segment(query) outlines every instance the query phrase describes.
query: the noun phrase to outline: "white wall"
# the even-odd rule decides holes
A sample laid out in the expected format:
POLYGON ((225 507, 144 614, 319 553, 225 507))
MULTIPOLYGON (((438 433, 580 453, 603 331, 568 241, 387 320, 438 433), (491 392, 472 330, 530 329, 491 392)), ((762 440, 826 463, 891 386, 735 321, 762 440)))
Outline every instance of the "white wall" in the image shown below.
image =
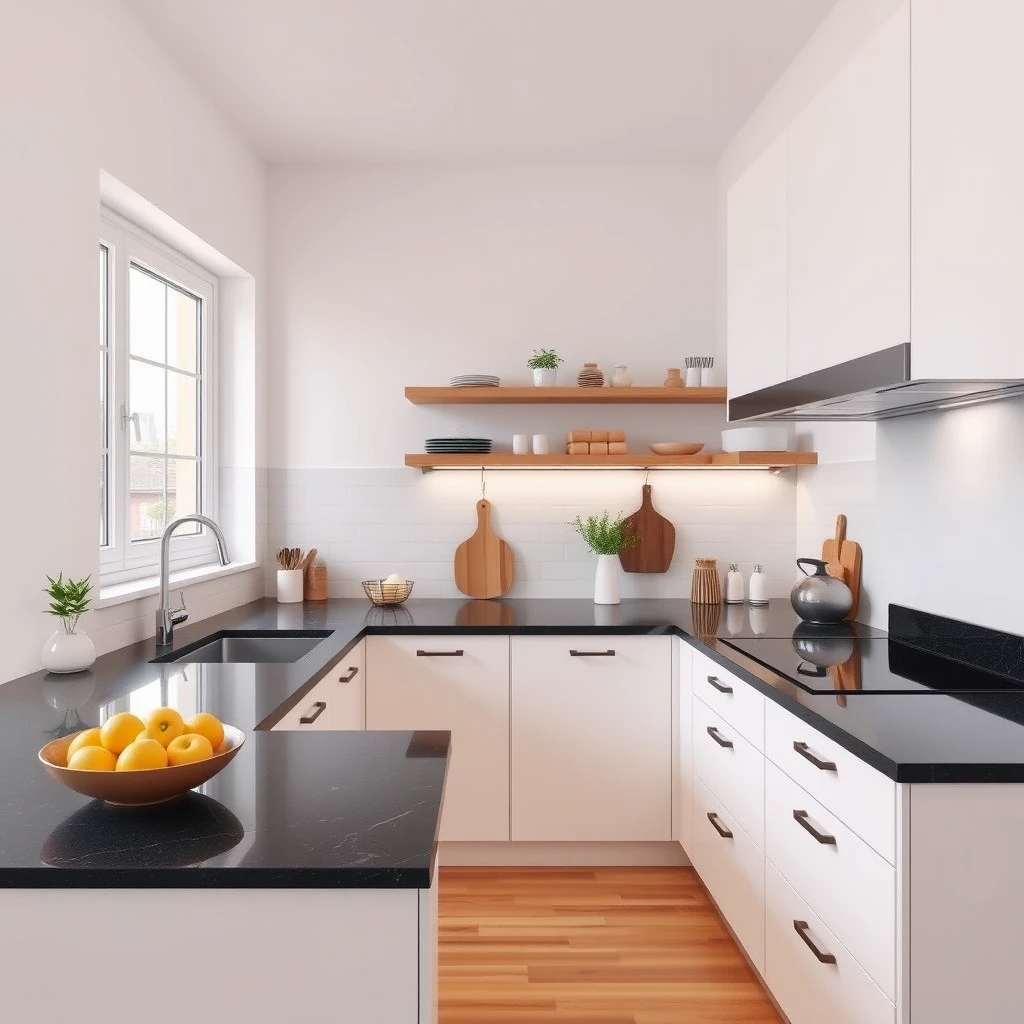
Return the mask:
MULTIPOLYGON (((0 680, 38 668, 41 642, 52 625, 41 613, 43 573, 95 574, 97 566, 97 391, 84 383, 97 379, 98 311, 96 269, 101 169, 139 193, 262 282, 265 256, 265 179, 263 167, 172 61, 150 39, 122 0, 38 0, 29 4, 4 4, 4 58, 0 65, 0 302, 3 312, 4 373, 0 379, 0 430, 3 436, 4 498, 0 522, 7 546, 0 600, 0 680)), ((153 599, 91 614, 84 624, 103 651, 152 633, 153 599)), ((261 584, 261 573, 248 573, 194 588, 192 610, 196 618, 249 598, 261 584)))

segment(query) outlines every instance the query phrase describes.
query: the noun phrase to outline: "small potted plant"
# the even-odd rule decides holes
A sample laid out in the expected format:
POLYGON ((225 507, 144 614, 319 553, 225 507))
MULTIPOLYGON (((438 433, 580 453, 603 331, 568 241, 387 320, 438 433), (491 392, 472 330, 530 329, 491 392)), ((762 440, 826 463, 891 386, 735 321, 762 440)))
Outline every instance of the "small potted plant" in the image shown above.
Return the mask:
POLYGON ((598 561, 595 579, 595 605, 614 605, 620 603, 619 591, 620 571, 619 553, 635 546, 640 536, 629 527, 627 519, 620 514, 613 519, 606 510, 602 515, 592 515, 584 519, 578 517, 570 524, 598 557, 598 561))
POLYGON ((45 642, 42 653, 42 664, 51 673, 72 673, 82 671, 90 667, 96 659, 95 648, 89 636, 83 631, 77 629, 79 618, 89 609, 91 586, 90 577, 75 581, 71 579, 65 581, 61 573, 56 581, 47 575, 48 585, 44 590, 50 599, 50 604, 46 612, 60 620, 60 626, 45 642))
POLYGON ((533 354, 527 362, 527 367, 533 369, 534 385, 538 387, 554 387, 556 383, 558 366, 565 361, 552 349, 535 349, 533 354))

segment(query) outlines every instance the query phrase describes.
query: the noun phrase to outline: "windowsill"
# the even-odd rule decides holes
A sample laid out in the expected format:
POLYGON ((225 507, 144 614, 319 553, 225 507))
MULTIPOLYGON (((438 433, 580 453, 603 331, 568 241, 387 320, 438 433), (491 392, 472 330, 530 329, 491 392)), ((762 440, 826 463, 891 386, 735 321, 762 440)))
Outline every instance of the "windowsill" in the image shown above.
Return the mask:
MULTIPOLYGON (((157 594, 159 590, 159 576, 152 576, 123 583, 101 586, 99 599, 94 606, 101 609, 126 603, 157 594)), ((253 561, 246 562, 232 562, 225 566, 215 565, 208 565, 189 568, 170 575, 170 585, 172 589, 243 572, 258 568, 260 563, 253 561)))

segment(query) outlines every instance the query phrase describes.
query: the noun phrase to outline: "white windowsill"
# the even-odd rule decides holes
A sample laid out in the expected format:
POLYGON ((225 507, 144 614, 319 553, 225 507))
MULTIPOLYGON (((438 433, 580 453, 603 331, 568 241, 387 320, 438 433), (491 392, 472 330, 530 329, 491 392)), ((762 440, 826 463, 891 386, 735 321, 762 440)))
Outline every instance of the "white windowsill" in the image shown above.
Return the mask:
MULTIPOLYGON (((99 599, 94 606, 98 608, 111 607, 158 594, 159 588, 159 576, 153 576, 113 585, 101 586, 99 599)), ((246 562, 232 562, 225 566, 215 565, 208 565, 189 568, 170 575, 170 583, 171 589, 251 570, 259 567, 259 562, 250 561, 246 562)))

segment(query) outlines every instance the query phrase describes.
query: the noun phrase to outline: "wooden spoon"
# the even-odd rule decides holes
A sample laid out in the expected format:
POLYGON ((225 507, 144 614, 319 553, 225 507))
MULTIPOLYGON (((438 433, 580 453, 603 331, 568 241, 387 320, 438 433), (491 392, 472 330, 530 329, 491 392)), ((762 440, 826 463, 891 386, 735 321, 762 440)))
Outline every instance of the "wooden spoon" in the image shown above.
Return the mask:
POLYGON ((300 567, 304 573, 308 570, 309 566, 312 562, 318 553, 316 548, 311 548, 306 553, 301 563, 300 567))

